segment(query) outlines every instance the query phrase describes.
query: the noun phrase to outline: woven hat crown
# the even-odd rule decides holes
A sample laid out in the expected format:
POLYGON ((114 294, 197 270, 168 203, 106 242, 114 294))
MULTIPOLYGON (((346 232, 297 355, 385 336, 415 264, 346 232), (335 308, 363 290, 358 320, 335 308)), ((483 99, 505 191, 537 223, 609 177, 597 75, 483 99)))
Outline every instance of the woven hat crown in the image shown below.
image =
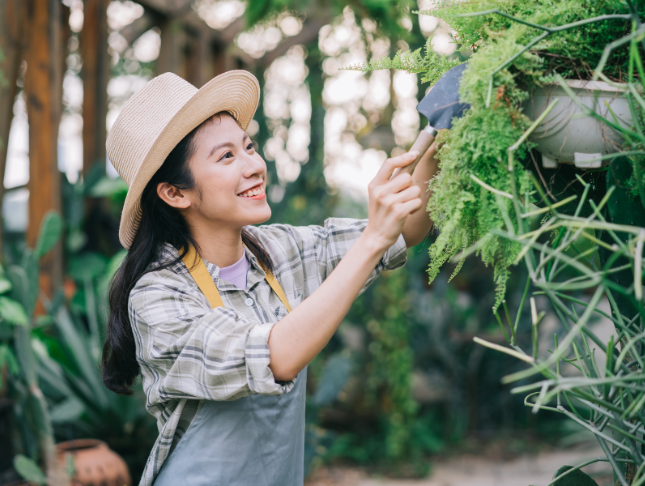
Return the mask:
POLYGON ((256 110, 260 94, 259 85, 255 77, 247 71, 238 70, 228 72, 218 76, 199 89, 172 73, 163 74, 151 80, 127 102, 111 129, 106 144, 108 158, 129 188, 122 214, 119 233, 120 240, 125 248, 130 248, 141 219, 140 198, 145 187, 175 146, 196 127, 216 113, 227 111, 235 118, 243 129, 247 128, 256 110))

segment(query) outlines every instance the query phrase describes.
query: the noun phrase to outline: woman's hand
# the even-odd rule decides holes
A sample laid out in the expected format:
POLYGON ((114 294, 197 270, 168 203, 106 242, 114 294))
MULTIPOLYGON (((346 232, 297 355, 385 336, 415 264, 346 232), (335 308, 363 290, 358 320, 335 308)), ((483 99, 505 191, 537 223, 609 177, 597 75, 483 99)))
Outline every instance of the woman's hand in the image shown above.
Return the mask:
POLYGON ((404 225, 408 216, 422 207, 421 190, 419 186, 413 183, 413 179, 410 174, 403 172, 390 179, 394 171, 411 163, 415 160, 418 154, 417 152, 409 152, 397 157, 387 159, 368 187, 369 200, 368 211, 368 224, 364 231, 364 236, 368 237, 380 249, 384 251, 394 244, 403 230, 404 225))
POLYGON ((410 153, 387 160, 369 186, 369 218, 367 226, 358 240, 350 249, 319 288, 273 327, 268 342, 271 359, 270 366, 275 379, 279 381, 288 381, 293 379, 321 350, 328 342, 342 321, 364 284, 385 253, 397 240, 409 215, 421 207, 420 187, 412 183, 412 177, 406 173, 398 174, 390 180, 391 175, 396 169, 412 163, 417 154, 410 153))

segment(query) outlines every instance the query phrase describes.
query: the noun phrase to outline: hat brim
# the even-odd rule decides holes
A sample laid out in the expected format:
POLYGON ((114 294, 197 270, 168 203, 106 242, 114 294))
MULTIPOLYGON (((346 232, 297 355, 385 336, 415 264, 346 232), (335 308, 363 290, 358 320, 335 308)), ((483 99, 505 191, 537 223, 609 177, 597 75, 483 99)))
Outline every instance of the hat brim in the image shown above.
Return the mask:
POLYGON ((155 140, 133 178, 125 200, 119 230, 119 238, 123 246, 127 249, 131 247, 141 221, 141 212, 140 201, 143 191, 150 180, 164 162, 172 150, 182 139, 203 122, 219 112, 228 111, 237 121, 244 131, 246 130, 254 115, 258 105, 260 94, 260 87, 255 77, 246 71, 238 70, 224 73, 214 78, 197 91, 171 119, 155 140))

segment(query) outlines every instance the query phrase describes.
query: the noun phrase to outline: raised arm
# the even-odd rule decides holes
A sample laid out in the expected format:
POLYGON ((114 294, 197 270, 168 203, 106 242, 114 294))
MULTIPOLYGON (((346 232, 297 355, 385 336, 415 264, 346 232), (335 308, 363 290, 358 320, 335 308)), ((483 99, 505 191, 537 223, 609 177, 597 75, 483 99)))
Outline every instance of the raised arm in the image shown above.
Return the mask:
POLYGON ((393 245, 401 234, 409 214, 422 208, 421 191, 419 185, 413 183, 413 178, 408 174, 400 174, 389 180, 394 170, 407 165, 413 161, 416 154, 408 153, 385 162, 369 186, 368 224, 360 238, 316 291, 273 327, 268 342, 270 353, 270 367, 277 381, 288 381, 293 379, 324 347, 337 329, 368 278, 389 247, 393 245))

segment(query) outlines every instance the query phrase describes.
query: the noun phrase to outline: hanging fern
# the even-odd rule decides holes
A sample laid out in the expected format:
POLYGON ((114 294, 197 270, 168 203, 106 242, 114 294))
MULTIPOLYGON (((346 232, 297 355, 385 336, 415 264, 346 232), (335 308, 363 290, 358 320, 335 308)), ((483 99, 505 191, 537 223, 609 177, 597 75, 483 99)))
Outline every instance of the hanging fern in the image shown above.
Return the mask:
POLYGON ((402 70, 408 73, 422 74, 421 81, 427 83, 434 84, 446 71, 462 62, 455 58, 450 58, 436 53, 432 48, 431 41, 433 37, 429 37, 424 47, 411 51, 407 51, 399 50, 393 58, 373 59, 368 62, 349 66, 343 69, 365 72, 388 69, 402 70))
MULTIPOLYGON (((503 211, 509 201, 495 195, 478 184, 471 176, 501 191, 510 192, 512 176, 521 195, 527 195, 531 188, 528 174, 523 169, 527 161, 530 146, 528 142, 515 153, 516 168, 511 175, 504 166, 508 163, 507 150, 530 125, 530 121, 522 112, 522 103, 527 100, 532 89, 545 83, 556 74, 566 78, 589 79, 602 54, 605 45, 629 32, 631 21, 617 18, 588 24, 549 35, 520 55, 506 68, 495 74, 496 69, 521 51, 544 31, 495 13, 465 17, 460 15, 496 9, 503 13, 530 23, 554 27, 600 16, 630 13, 627 3, 617 0, 496 0, 476 2, 455 2, 451 0, 440 0, 438 8, 423 12, 444 19, 455 32, 455 40, 461 47, 473 53, 461 81, 460 94, 462 101, 470 103, 472 107, 441 139, 443 145, 439 152, 441 172, 429 183, 433 193, 427 209, 440 232, 430 251, 429 279, 434 280, 443 264, 452 259, 462 250, 482 240, 477 253, 487 265, 493 265, 497 292, 495 308, 503 301, 510 266, 520 250, 519 244, 491 235, 494 229, 516 230, 515 211, 503 211)), ((351 68, 366 71, 378 69, 397 69, 423 74, 423 81, 434 82, 459 61, 435 54, 428 43, 425 49, 404 53, 400 52, 392 59, 379 60, 351 68)), ((628 51, 622 48, 611 55, 604 71, 605 75, 615 79, 623 78, 628 69, 628 51)))

